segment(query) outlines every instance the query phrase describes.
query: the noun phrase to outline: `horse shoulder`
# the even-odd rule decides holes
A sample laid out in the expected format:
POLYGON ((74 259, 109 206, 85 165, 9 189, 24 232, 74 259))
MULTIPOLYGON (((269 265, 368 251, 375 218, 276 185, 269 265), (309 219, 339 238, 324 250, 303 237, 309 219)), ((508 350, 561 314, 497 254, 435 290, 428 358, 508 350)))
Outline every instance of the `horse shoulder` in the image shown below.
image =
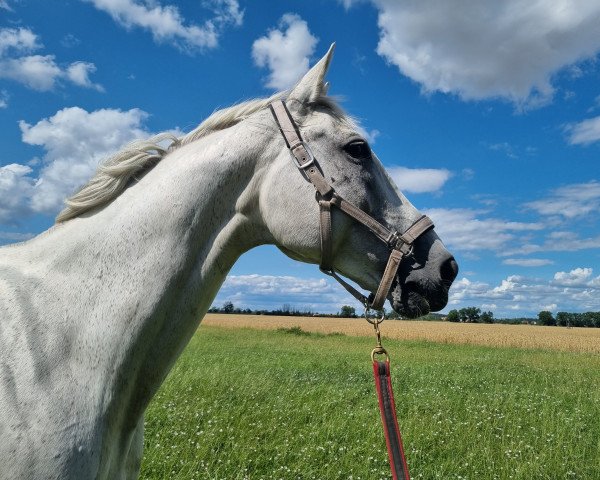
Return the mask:
POLYGON ((46 283, 43 277, 27 261, 22 248, 0 249, 0 439, 0 458, 11 459, 3 468, 12 473, 23 473, 25 478, 37 469, 61 459, 47 459, 43 453, 53 449, 52 443, 60 442, 61 431, 70 428, 65 419, 68 410, 56 403, 76 395, 71 384, 70 393, 61 373, 65 366, 65 346, 70 340, 70 335, 62 329, 53 329, 51 323, 60 324, 58 313, 53 306, 52 296, 56 294, 56 288, 46 283), (24 464, 18 459, 29 458, 24 464), (56 396, 56 391, 62 391, 62 395, 56 396))

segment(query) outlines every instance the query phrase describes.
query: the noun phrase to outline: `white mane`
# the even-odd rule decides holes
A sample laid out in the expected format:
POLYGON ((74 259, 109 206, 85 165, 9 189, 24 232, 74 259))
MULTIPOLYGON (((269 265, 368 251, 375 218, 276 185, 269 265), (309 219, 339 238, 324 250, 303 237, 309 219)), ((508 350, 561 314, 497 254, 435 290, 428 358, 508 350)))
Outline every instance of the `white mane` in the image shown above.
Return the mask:
POLYGON ((121 194, 135 176, 152 168, 170 152, 178 148, 201 138, 215 131, 226 129, 238 123, 248 116, 268 106, 272 101, 283 96, 283 93, 278 93, 269 98, 250 100, 215 112, 211 115, 192 131, 181 137, 177 137, 169 133, 161 133, 148 139, 135 141, 127 145, 120 151, 100 164, 95 174, 80 190, 65 201, 66 207, 60 212, 56 218, 57 223, 63 222, 78 216, 85 212, 108 203, 121 194), (163 146, 165 141, 170 142, 167 146, 163 146))
MULTIPOLYGON (((127 145, 119 152, 100 164, 95 174, 80 190, 65 201, 66 207, 56 216, 56 223, 64 222, 90 210, 107 204, 120 195, 136 176, 151 169, 169 153, 181 146, 191 143, 213 132, 231 127, 256 112, 265 108, 276 99, 284 97, 287 92, 280 92, 268 98, 250 100, 215 112, 192 131, 181 137, 177 137, 169 133, 161 133, 148 139, 135 141, 127 145), (171 142, 167 146, 163 146, 165 141, 171 142)), ((354 124, 353 120, 344 113, 332 97, 321 96, 310 105, 326 108, 339 120, 348 124, 354 124)))

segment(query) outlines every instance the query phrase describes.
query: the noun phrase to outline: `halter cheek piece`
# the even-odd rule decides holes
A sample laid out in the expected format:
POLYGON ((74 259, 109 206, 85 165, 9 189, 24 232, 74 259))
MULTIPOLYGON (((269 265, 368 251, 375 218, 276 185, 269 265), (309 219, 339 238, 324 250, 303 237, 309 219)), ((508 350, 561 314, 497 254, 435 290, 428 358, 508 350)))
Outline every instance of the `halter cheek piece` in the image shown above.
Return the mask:
POLYGON ((388 229, 372 217, 336 193, 317 167, 316 160, 307 144, 303 142, 299 129, 283 101, 279 100, 272 102, 269 106, 283 136, 294 162, 298 168, 314 186, 317 191, 317 199, 320 209, 321 257, 320 270, 337 280, 343 287, 366 307, 381 311, 401 262, 404 257, 411 256, 415 240, 435 226, 428 217, 424 215, 417 219, 403 234, 388 229), (366 297, 340 277, 335 271, 333 265, 333 248, 331 218, 331 209, 333 205, 366 227, 390 248, 390 255, 376 294, 366 297))

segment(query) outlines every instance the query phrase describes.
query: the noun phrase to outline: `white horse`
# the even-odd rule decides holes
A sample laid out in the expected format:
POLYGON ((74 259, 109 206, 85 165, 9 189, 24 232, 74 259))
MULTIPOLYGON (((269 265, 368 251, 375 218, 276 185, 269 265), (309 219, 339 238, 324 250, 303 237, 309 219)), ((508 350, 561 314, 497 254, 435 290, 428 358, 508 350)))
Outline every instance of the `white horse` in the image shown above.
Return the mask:
MULTIPOLYGON (((190 133, 163 149, 164 135, 130 146, 107 161, 84 188, 72 197, 52 228, 28 242, 0 248, 0 479, 137 479, 142 455, 144 410, 200 323, 227 274, 240 255, 259 244, 273 244, 294 259, 317 264, 321 258, 318 210, 314 188, 298 172, 267 106, 274 98, 283 98, 319 162, 327 180, 340 194, 385 224, 403 233, 420 214, 396 188, 377 159, 371 152, 356 126, 328 96, 323 79, 331 57, 331 50, 289 93, 247 102, 215 113, 190 133)), ((408 317, 445 307, 448 289, 457 272, 456 264, 432 229, 416 241, 412 258, 399 269, 391 305, 408 317)), ((389 254, 387 247, 358 223, 336 210, 332 211, 334 267, 369 291, 376 289, 389 254)))

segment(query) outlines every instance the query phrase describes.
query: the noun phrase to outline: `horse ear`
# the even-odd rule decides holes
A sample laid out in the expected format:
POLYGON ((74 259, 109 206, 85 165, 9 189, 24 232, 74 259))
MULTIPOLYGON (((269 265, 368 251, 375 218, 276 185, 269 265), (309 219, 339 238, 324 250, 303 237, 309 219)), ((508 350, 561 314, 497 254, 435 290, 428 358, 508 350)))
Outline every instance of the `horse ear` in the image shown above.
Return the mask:
POLYGON ((329 85, 324 79, 330 64, 335 46, 335 43, 333 43, 326 54, 310 69, 291 91, 288 97, 288 101, 293 100, 305 104, 313 102, 319 97, 327 94, 327 90, 329 85))

